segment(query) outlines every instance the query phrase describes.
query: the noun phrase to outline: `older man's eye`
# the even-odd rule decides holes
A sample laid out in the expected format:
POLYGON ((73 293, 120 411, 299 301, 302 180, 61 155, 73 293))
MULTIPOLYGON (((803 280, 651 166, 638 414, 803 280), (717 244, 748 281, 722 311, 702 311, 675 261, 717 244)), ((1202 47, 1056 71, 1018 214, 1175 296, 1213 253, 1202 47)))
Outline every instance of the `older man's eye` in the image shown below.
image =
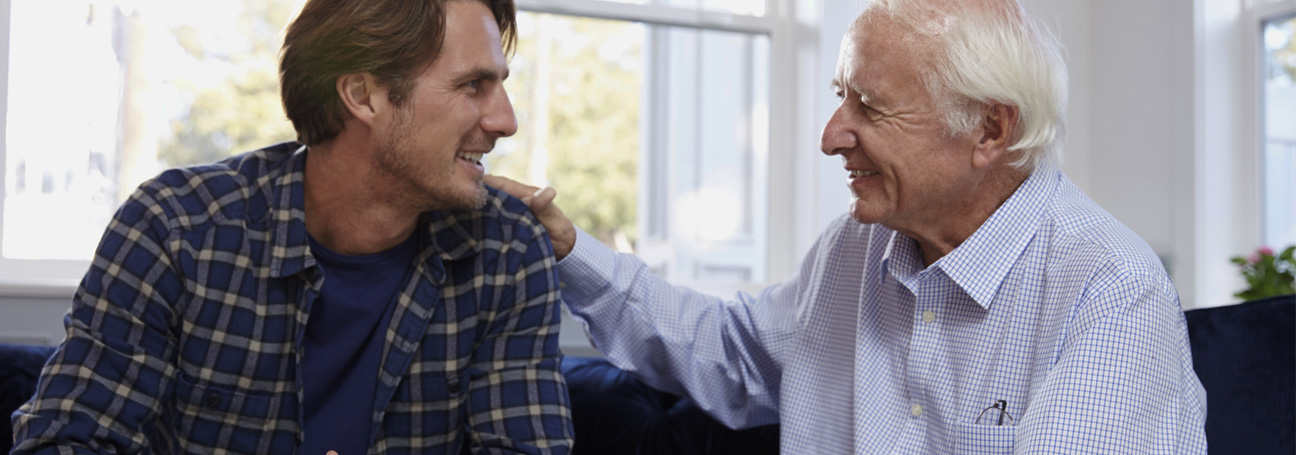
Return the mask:
POLYGON ((867 104, 861 102, 859 105, 860 107, 859 109, 862 114, 871 121, 877 121, 886 116, 880 111, 867 104))

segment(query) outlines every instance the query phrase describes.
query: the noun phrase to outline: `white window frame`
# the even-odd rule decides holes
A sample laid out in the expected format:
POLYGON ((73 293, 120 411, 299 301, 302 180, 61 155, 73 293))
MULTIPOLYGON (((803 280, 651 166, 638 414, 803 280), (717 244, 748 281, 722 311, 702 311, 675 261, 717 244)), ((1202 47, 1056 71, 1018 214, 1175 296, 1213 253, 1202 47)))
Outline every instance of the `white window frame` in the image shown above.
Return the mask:
MULTIPOLYGON (((1255 201, 1256 209, 1254 230, 1258 242, 1264 242, 1267 235, 1265 231, 1264 174, 1263 169, 1267 139, 1265 111, 1265 90, 1264 86, 1266 75, 1261 73, 1264 59, 1264 24, 1268 22, 1296 14, 1296 2, 1251 0, 1248 12, 1249 39, 1244 42, 1249 48, 1242 54, 1249 56, 1248 66, 1249 73, 1247 90, 1251 93, 1249 110, 1251 118, 1248 130, 1242 133, 1249 135, 1252 142, 1245 150, 1253 154, 1251 160, 1256 177, 1256 197, 1255 201)), ((1270 245, 1276 249, 1286 245, 1270 245)))
MULTIPOLYGON (((820 116, 816 109, 822 98, 814 83, 830 76, 822 74, 819 27, 823 0, 767 0, 763 17, 649 4, 628 4, 594 0, 517 0, 517 8, 523 11, 641 22, 652 24, 767 35, 770 39, 769 112, 768 160, 755 163, 766 168, 761 173, 768 178, 767 188, 765 282, 716 285, 707 283, 685 283, 704 291, 727 293, 737 290, 752 292, 790 276, 822 225, 811 201, 818 193, 812 183, 821 165, 816 149, 820 116)), ((0 297, 70 297, 89 265, 89 261, 43 260, 20 260, 0 258, 0 297)), ((7 116, 11 5, 12 0, 0 0, 0 104, 7 116)), ((0 197, 4 192, 6 175, 4 171, 6 139, 5 119, 0 116, 0 197)), ((0 209, 0 236, 3 236, 3 213, 0 209)))

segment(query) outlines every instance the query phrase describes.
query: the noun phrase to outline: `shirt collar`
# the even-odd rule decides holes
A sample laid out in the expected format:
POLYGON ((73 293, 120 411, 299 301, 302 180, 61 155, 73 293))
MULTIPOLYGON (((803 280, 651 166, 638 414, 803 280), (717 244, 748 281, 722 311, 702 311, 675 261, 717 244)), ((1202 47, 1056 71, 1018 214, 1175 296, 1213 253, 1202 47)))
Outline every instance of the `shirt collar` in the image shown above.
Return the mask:
POLYGON ((915 283, 915 276, 924 271, 916 241, 911 238, 896 231, 892 230, 881 259, 881 267, 895 278, 900 283, 913 291, 915 283))
MULTIPOLYGON (((270 189, 265 193, 270 195, 268 228, 270 239, 271 255, 270 272, 273 277, 280 278, 296 274, 302 270, 315 265, 315 260, 310 254, 309 242, 304 217, 304 169, 307 152, 307 146, 297 144, 295 149, 282 148, 282 144, 255 153, 287 152, 291 155, 274 171, 268 172, 270 189)), ((267 161, 274 162, 273 157, 267 157, 267 161)))
POLYGON ((982 307, 989 308, 999 287, 1037 231, 1040 218, 1056 190, 1061 172, 1049 164, 1041 164, 1000 208, 995 211, 967 240, 936 262, 932 267, 938 267, 982 307))

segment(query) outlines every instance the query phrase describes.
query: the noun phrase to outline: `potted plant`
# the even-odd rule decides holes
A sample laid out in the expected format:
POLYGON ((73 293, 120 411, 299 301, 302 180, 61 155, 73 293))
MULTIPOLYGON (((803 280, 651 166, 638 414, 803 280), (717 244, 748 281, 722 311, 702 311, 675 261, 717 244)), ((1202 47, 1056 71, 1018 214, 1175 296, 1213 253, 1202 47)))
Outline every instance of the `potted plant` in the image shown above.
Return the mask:
POLYGON ((1296 294, 1293 283, 1296 276, 1296 259, 1292 258, 1296 250, 1296 245, 1288 247, 1276 256, 1274 250, 1268 247, 1262 247, 1252 254, 1246 257, 1239 256, 1231 258, 1231 262, 1239 266, 1240 272, 1247 283, 1247 288, 1233 295, 1247 301, 1282 295, 1296 294))

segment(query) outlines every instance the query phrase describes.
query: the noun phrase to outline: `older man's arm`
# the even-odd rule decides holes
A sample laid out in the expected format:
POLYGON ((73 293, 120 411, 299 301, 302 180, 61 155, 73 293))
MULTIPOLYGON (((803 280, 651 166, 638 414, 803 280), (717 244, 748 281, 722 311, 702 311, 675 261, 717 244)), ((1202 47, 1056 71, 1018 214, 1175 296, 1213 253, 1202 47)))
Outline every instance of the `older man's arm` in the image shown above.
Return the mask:
MULTIPOLYGON (((564 242, 568 252, 560 254, 559 269, 564 285, 563 300, 576 320, 584 324, 595 345, 613 364, 632 373, 654 388, 690 397, 711 415, 732 427, 747 427, 777 422, 778 396, 786 351, 796 331, 798 299, 813 275, 814 260, 807 260, 799 274, 754 296, 738 293, 728 300, 672 285, 651 272, 645 264, 633 255, 616 253, 574 226, 553 203, 554 189, 541 189, 490 175, 486 182, 522 199, 550 231, 557 251, 564 242)), ((819 250, 818 243, 808 257, 814 258, 819 250)))

